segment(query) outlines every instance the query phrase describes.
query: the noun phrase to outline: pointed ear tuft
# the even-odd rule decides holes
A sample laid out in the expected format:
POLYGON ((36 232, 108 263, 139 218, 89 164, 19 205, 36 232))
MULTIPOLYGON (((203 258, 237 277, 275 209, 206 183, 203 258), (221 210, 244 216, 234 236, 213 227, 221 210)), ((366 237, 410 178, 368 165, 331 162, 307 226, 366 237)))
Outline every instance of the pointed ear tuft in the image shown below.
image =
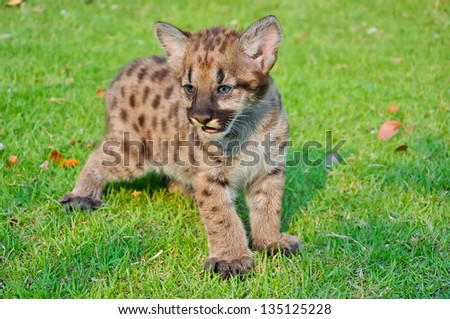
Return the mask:
POLYGON ((168 57, 168 61, 171 66, 175 68, 181 64, 186 48, 189 38, 190 34, 182 31, 170 24, 162 22, 157 22, 155 26, 155 34, 161 46, 165 51, 168 57))
POLYGON ((269 73, 269 72, 275 63, 277 58, 278 49, 281 42, 282 33, 281 26, 278 20, 275 16, 266 16, 253 24, 240 36, 240 43, 244 52, 258 64, 262 72, 265 74, 269 73))

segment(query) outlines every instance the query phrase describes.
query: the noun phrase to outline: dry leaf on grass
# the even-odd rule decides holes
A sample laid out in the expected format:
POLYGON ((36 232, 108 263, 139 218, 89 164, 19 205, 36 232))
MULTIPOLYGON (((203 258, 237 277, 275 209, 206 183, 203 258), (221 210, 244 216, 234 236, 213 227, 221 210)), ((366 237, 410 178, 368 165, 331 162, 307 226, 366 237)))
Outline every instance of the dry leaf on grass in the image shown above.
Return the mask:
POLYGON ((19 5, 22 4, 23 1, 21 0, 12 0, 8 2, 4 5, 7 7, 14 7, 19 5))
POLYGON ((404 60, 400 57, 395 57, 397 58, 393 58, 390 60, 394 63, 398 64, 402 63, 402 60, 404 60))
POLYGON ((72 167, 78 165, 79 165, 79 161, 75 159, 69 159, 65 160, 62 160, 60 163, 61 166, 65 168, 72 167))
POLYGON ((141 191, 134 190, 132 194, 135 198, 140 197, 142 193, 141 191))
POLYGON ((18 157, 14 155, 12 155, 8 158, 7 167, 10 167, 18 164, 18 157))
POLYGON ((49 100, 49 101, 54 103, 61 104, 67 100, 64 98, 51 97, 49 100))
POLYGON ((66 73, 68 69, 67 65, 63 65, 62 69, 60 70, 60 74, 61 76, 65 76, 66 73))
POLYGON ((80 142, 81 141, 75 138, 72 138, 69 143, 70 145, 74 145, 80 142))
POLYGON ((401 145, 394 150, 397 152, 403 152, 407 151, 408 147, 407 145, 401 145))
POLYGON ((91 142, 86 143, 85 147, 87 148, 91 148, 95 147, 96 143, 95 141, 91 141, 91 142))
POLYGON ((12 36, 13 35, 9 34, 5 33, 7 34, 0 34, 0 40, 6 39, 12 36))
POLYGON ((391 105, 389 106, 388 107, 388 111, 389 113, 393 113, 399 111, 400 109, 400 107, 395 105, 391 105))
POLYGON ((49 160, 53 162, 58 163, 62 161, 64 155, 55 150, 56 151, 52 151, 51 156, 50 154, 49 160))
POLYGON ((106 90, 107 89, 98 89, 96 92, 96 96, 100 98, 103 98, 105 96, 106 90))
POLYGON ((398 133, 398 128, 402 127, 402 125, 399 121, 389 120, 382 124, 378 133, 378 139, 383 140, 389 139, 390 138, 394 136, 398 133))
MULTIPOLYGON (((61 166, 65 168, 72 167, 78 165, 79 165, 80 162, 79 161, 75 159, 71 159, 63 160, 64 155, 55 150, 56 151, 52 151, 52 152, 49 159, 50 159, 50 161, 57 163, 61 166)), ((43 165, 45 163, 44 161, 43 165)))

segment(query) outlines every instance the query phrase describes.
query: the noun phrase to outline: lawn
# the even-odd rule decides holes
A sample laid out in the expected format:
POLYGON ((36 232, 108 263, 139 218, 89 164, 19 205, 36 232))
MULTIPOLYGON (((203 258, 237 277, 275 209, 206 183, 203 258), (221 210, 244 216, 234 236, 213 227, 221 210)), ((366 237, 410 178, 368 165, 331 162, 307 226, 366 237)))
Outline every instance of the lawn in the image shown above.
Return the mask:
MULTIPOLYGON (((450 5, 444 1, 405 0, 397 1, 313 1, 262 1, 238 4, 234 1, 120 1, 28 1, 25 7, 6 8, 3 0, 0 9, 0 140, 2 144, 0 154, 0 298, 450 298, 450 223, 449 189, 450 185, 449 20, 450 5), (304 162, 289 167, 283 207, 283 230, 299 236, 303 242, 302 253, 292 257, 256 253, 255 270, 244 281, 236 278, 226 281, 204 275, 203 264, 208 254, 206 236, 195 202, 180 195, 169 193, 159 185, 159 176, 151 175, 135 182, 109 185, 104 195, 104 205, 97 211, 67 213, 57 201, 72 188, 94 142, 100 142, 106 126, 104 100, 95 93, 107 87, 122 66, 135 58, 162 53, 152 32, 154 21, 165 20, 187 30, 195 30, 219 24, 244 28, 267 13, 277 15, 283 27, 284 37, 277 64, 272 73, 283 98, 291 123, 292 152, 301 150, 306 141, 326 142, 326 131, 332 131, 332 144, 347 140, 339 151, 347 163, 311 166, 304 162), (80 161, 81 165, 66 169, 50 162, 47 169, 41 167, 53 150, 80 161), (387 140, 376 139, 379 127, 389 119, 403 123, 398 134, 387 140), (399 106, 398 112, 388 112, 389 105, 399 106), (17 163, 7 164, 11 155, 17 156, 17 163), (407 151, 395 151, 400 145, 407 145, 407 151)), ((311 159, 324 159, 327 155, 325 147, 313 149, 311 159)), ((236 206, 248 225, 244 199, 241 195, 236 206)))

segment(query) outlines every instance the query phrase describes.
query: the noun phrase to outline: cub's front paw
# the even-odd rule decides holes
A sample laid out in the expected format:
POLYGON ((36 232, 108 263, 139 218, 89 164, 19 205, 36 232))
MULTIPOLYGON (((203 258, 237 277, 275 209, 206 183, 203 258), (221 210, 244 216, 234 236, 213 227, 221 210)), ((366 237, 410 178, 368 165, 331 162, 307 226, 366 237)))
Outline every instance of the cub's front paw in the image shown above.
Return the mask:
POLYGON ((271 254, 276 254, 274 253, 280 252, 284 254, 289 255, 297 253, 301 249, 301 244, 300 240, 296 237, 285 233, 281 233, 278 240, 275 242, 269 243, 263 242, 259 242, 252 240, 251 243, 252 247, 260 251, 266 251, 271 254))
POLYGON ((80 208, 84 210, 90 210, 92 211, 97 209, 102 205, 102 201, 99 199, 77 195, 73 193, 67 193, 60 201, 59 199, 59 203, 63 204, 66 208, 67 209, 71 211, 77 208, 80 208))
POLYGON ((219 274, 221 277, 221 279, 226 279, 232 276, 244 275, 248 273, 252 269, 254 265, 253 261, 253 257, 249 256, 246 256, 241 258, 232 260, 222 260, 218 258, 212 257, 208 258, 205 264, 205 270, 208 272, 213 272, 219 274))

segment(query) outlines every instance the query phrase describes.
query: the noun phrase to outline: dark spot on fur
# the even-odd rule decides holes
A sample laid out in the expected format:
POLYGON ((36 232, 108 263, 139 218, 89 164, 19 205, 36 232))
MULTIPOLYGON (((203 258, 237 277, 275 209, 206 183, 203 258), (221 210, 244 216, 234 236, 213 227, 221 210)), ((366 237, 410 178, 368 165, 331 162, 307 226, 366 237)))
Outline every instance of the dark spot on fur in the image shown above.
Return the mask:
POLYGON ((226 49, 228 45, 228 43, 227 39, 224 39, 222 42, 222 43, 219 48, 219 53, 224 54, 226 49))
POLYGON ((202 196, 203 195, 208 197, 212 195, 212 192, 210 190, 206 189, 205 188, 202 192, 202 196))
POLYGON ((125 96, 125 88, 123 85, 120 90, 122 98, 126 97, 125 96))
POLYGON ((208 181, 211 181, 209 182, 214 183, 223 187, 225 187, 229 186, 229 181, 225 179, 217 178, 209 176, 208 177, 208 181))
POLYGON ((149 86, 145 86, 142 98, 142 103, 145 104, 148 98, 150 91, 150 90, 149 86))
POLYGON ((192 68, 189 68, 188 73, 188 82, 191 83, 192 81, 192 68))
POLYGON ((158 108, 158 107, 160 103, 160 97, 161 97, 158 93, 153 100, 152 102, 152 106, 154 109, 158 108))
POLYGON ((212 206, 211 209, 212 212, 217 212, 219 210, 218 206, 212 206))
POLYGON ((215 45, 214 44, 214 38, 206 38, 204 42, 204 47, 205 51, 209 51, 213 50, 215 45))
POLYGON ((217 72, 217 81, 220 85, 224 80, 225 74, 224 75, 224 70, 221 68, 219 68, 217 72))
POLYGON ((282 169, 277 167, 278 168, 273 169, 271 172, 270 171, 268 175, 271 176, 280 175, 278 174, 284 173, 284 169, 283 171, 282 169))
POLYGON ((197 39, 194 43, 193 51, 195 52, 199 50, 200 45, 200 41, 197 39))
POLYGON ((199 202, 198 200, 198 206, 201 207, 204 205, 204 201, 200 200, 199 202))
POLYGON ((167 129, 167 123, 166 119, 162 119, 161 124, 161 128, 164 133, 167 129))
POLYGON ((133 129, 137 132, 141 131, 140 130, 137 124, 135 123, 133 123, 133 129))
POLYGON ((142 114, 138 117, 138 122, 140 127, 143 127, 145 123, 145 116, 146 115, 142 114))
POLYGON ((137 76, 138 76, 138 80, 141 81, 142 81, 147 74, 147 69, 148 68, 145 67, 141 68, 137 76))
POLYGON ((136 68, 140 65, 140 61, 138 60, 133 62, 128 66, 126 73, 127 76, 131 76, 134 72, 136 68))
POLYGON ((172 93, 173 89, 173 87, 171 86, 169 87, 167 87, 165 91, 164 96, 165 99, 169 99, 172 93))
POLYGON ((161 81, 165 78, 166 78, 169 73, 169 70, 167 69, 160 69, 162 70, 155 71, 152 76, 151 79, 152 81, 159 80, 157 81, 161 81))
POLYGON ((129 103, 130 105, 133 109, 136 105, 135 96, 133 93, 131 96, 130 94, 129 103))
POLYGON ((212 29, 211 27, 211 32, 213 36, 218 36, 222 30, 222 28, 220 27, 213 27, 212 29))
POLYGON ((128 118, 128 114, 125 109, 122 109, 120 113, 120 117, 122 120, 122 121, 126 122, 128 118))
POLYGON ((157 56, 153 56, 153 60, 158 64, 164 64, 166 63, 166 59, 165 57, 157 56))

